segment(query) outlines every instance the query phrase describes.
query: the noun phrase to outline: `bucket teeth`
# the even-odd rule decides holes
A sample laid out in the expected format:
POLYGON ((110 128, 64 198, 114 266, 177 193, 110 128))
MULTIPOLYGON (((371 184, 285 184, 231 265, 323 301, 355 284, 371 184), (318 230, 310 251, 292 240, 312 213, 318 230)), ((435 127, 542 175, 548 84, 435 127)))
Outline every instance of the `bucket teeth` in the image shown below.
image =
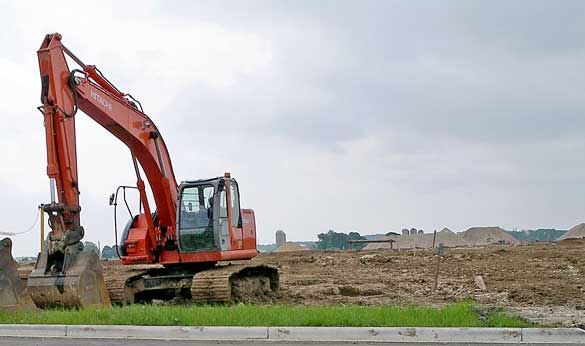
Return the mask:
POLYGON ((0 310, 7 310, 11 311, 18 310, 29 310, 37 308, 27 291, 26 285, 20 278, 18 272, 18 266, 12 255, 12 242, 9 238, 5 238, 0 241, 0 310))

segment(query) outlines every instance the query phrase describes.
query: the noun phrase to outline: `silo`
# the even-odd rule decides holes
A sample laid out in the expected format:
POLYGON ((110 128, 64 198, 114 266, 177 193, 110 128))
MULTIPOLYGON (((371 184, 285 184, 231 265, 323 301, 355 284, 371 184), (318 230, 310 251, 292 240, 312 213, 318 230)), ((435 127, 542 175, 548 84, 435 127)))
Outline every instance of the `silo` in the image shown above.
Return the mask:
POLYGON ((277 230, 275 234, 276 236, 276 246, 279 247, 285 243, 286 243, 286 235, 284 231, 282 230, 277 230))

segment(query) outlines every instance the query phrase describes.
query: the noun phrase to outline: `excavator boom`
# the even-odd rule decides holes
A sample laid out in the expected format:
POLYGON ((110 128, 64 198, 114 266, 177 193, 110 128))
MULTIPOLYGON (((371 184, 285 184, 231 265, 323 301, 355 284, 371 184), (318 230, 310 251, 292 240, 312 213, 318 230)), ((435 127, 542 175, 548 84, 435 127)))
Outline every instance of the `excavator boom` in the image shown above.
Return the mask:
POLYGON ((42 253, 28 281, 29 291, 37 306, 63 305, 68 306, 109 305, 109 301, 98 256, 90 252, 85 252, 81 240, 85 233, 80 221, 79 188, 75 125, 75 114, 81 110, 113 134, 129 147, 135 164, 139 190, 147 228, 144 240, 143 262, 155 262, 156 252, 149 250, 158 248, 162 237, 155 226, 145 193, 145 185, 140 176, 137 160, 143 168, 152 188, 158 211, 158 223, 171 234, 175 226, 175 202, 177 195, 177 186, 166 146, 155 125, 139 108, 131 97, 121 92, 101 74, 96 67, 86 65, 63 45, 59 34, 51 34, 46 36, 38 52, 39 67, 42 87, 41 98, 47 148, 47 172, 50 182, 51 202, 43 206, 48 215, 51 231, 48 236, 46 250, 42 253), (69 70, 66 55, 79 65, 81 69, 69 70))

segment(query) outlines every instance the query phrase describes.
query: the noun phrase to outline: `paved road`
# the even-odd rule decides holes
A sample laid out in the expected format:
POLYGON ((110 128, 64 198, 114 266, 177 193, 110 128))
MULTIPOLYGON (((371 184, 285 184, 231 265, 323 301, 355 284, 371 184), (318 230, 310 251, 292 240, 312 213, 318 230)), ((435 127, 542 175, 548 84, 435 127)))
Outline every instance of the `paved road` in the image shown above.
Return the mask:
MULTIPOLYGON (((93 346, 156 346, 161 345, 184 346, 206 346, 211 345, 234 346, 267 345, 290 346, 320 344, 330 346, 344 346, 357 344, 352 342, 346 343, 341 343, 337 342, 329 343, 299 342, 300 343, 265 341, 234 342, 224 341, 220 342, 186 341, 146 340, 128 340, 106 339, 84 339, 62 338, 22 338, 0 337, 0 346, 93 346)), ((386 345, 399 346, 430 346, 437 344, 415 343, 390 343, 386 345)), ((546 345, 555 346, 575 346, 584 344, 520 344, 527 346, 542 346, 546 345)), ((440 344, 447 346, 486 346, 487 344, 448 343, 450 344, 440 344)), ((380 343, 358 343, 361 345, 384 345, 380 343)), ((488 344, 494 346, 509 346, 514 344, 488 344)))

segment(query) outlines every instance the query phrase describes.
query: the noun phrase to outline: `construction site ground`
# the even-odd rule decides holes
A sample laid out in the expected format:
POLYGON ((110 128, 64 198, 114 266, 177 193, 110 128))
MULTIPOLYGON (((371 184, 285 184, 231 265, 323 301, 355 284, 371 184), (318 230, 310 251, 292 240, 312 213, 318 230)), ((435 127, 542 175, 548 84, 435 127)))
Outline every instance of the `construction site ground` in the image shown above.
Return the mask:
MULTIPOLYGON (((446 248, 440 263, 438 286, 436 292, 432 290, 436 266, 436 250, 428 249, 392 250, 387 249, 342 251, 306 251, 262 253, 251 262, 273 265, 279 268, 281 279, 281 289, 276 303, 287 304, 316 305, 345 304, 437 305, 467 300, 474 302, 484 309, 501 308, 539 323, 562 326, 585 326, 585 240, 566 240, 561 242, 511 246, 499 245, 480 247, 446 248), (485 286, 478 282, 479 275, 485 286)), ((103 262, 107 287, 121 287, 123 278, 148 266, 123 266, 117 261, 103 262)), ((123 293, 112 290, 111 294, 116 302, 116 295, 123 293)))
POLYGON ((585 241, 570 240, 554 243, 508 246, 495 246, 460 248, 446 248, 440 264, 438 289, 433 293, 432 289, 436 266, 436 252, 431 249, 409 250, 329 251, 309 251, 262 254, 255 260, 280 267, 282 287, 281 298, 282 303, 307 304, 337 304, 341 303, 362 304, 435 305, 464 300, 470 300, 488 308, 500 307, 536 322, 567 326, 585 326, 585 241), (476 282, 476 276, 481 276, 486 286, 483 290, 476 282))

